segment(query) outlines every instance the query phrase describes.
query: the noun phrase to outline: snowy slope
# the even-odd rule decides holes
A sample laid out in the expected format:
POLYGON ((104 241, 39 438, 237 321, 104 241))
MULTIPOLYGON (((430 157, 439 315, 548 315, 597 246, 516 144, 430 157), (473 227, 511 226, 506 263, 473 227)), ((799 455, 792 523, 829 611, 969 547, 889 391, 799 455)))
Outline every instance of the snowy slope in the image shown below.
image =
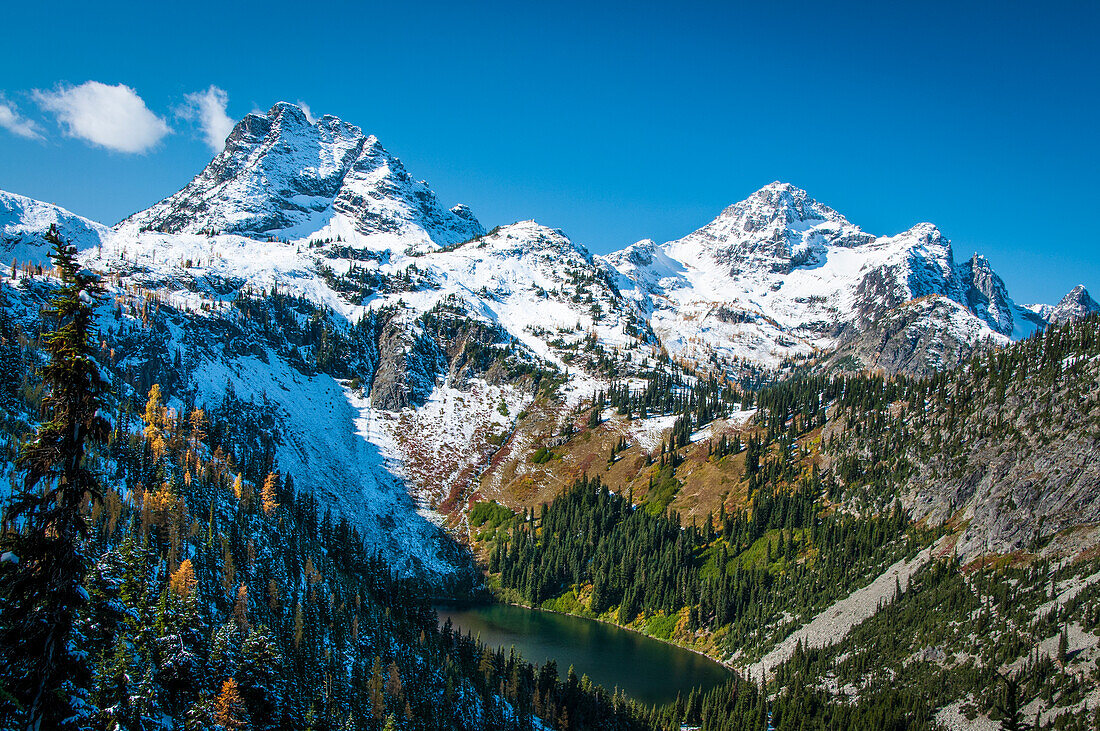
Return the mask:
POLYGON ((371 410, 369 404, 325 374, 304 376, 270 351, 264 359, 251 356, 230 359, 199 357, 192 377, 199 390, 198 403, 217 403, 227 384, 240 396, 258 400, 265 396, 284 428, 285 439, 276 452, 279 468, 294 475, 297 485, 311 490, 321 504, 349 517, 369 542, 388 556, 397 569, 409 572, 425 570, 438 576, 454 569, 445 558, 439 533, 427 520, 416 514, 416 508, 398 472, 399 466, 388 461, 371 429, 371 410))
POLYGON ((631 324, 639 325, 636 312, 613 288, 593 262, 593 257, 561 232, 527 221, 497 228, 492 233, 454 249, 422 257, 420 264, 430 272, 436 288, 399 297, 421 312, 450 296, 465 302, 471 314, 501 326, 536 355, 562 368, 567 368, 553 342, 577 344, 590 334, 611 348, 629 348, 639 341, 626 332, 631 324))
POLYGON ((60 207, 0 190, 0 261, 7 263, 14 261, 20 263, 49 264, 49 245, 44 242, 43 235, 55 224, 61 236, 77 246, 78 251, 85 251, 99 246, 104 236, 110 231, 105 226, 74 214, 60 207))

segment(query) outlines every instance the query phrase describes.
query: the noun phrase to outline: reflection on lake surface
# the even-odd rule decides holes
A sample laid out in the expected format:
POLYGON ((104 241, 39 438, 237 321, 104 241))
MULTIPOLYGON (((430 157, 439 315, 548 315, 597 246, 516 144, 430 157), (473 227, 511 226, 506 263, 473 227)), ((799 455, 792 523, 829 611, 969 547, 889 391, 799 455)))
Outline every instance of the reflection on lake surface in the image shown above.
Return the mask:
POLYGON ((586 674, 594 682, 610 690, 617 686, 633 699, 649 704, 675 701, 678 692, 684 695, 694 686, 712 688, 732 678, 732 673, 722 666, 699 654, 611 625, 577 617, 501 604, 472 607, 437 607, 440 624, 450 619, 456 628, 480 637, 489 647, 513 647, 529 661, 541 664, 549 660, 557 661, 560 676, 564 678, 571 664, 578 676, 586 674))

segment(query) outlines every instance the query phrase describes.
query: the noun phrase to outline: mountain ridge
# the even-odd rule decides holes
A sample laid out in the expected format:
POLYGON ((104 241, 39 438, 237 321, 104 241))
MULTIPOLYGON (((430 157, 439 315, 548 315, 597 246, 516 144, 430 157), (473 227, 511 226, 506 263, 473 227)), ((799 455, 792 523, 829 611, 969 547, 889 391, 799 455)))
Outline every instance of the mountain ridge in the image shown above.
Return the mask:
MULTIPOLYGON (((684 237, 658 246, 637 244, 604 257, 628 279, 620 287, 650 311, 657 330, 667 335, 681 353, 692 356, 697 341, 720 353, 728 342, 743 338, 758 359, 775 364, 785 357, 809 357, 821 349, 833 350, 870 331, 872 323, 894 307, 929 296, 942 296, 959 307, 958 317, 978 319, 979 341, 1005 342, 1025 336, 1041 325, 1032 313, 1016 305, 986 258, 979 255, 962 264, 955 261, 950 242, 934 224, 920 223, 894 236, 877 236, 863 231, 831 208, 812 199, 807 192, 787 183, 774 182, 722 211, 716 219, 684 237), (659 250, 665 258, 654 264, 653 251, 659 250)), ((968 334, 960 353, 978 344, 968 334)), ((960 336, 966 333, 944 330, 945 335, 960 336)), ((952 362, 933 362, 932 367, 944 367, 952 362)))
POLYGON ((17 194, 0 190, 0 250, 6 261, 14 260, 42 265, 49 263, 48 247, 43 238, 51 225, 56 226, 60 234, 77 246, 78 250, 83 251, 99 246, 109 230, 106 226, 71 212, 61 207, 17 194))
MULTIPOLYGON (((714 220, 684 237, 659 245, 663 259, 641 265, 637 245, 589 259, 609 273, 619 290, 652 320, 672 353, 702 362, 709 356, 684 340, 698 341, 722 354, 775 366, 786 357, 807 358, 822 350, 834 350, 871 329, 869 324, 892 307, 930 295, 942 295, 985 324, 982 341, 1001 342, 1021 337, 1046 323, 1041 308, 1025 309, 1014 304, 1003 282, 983 255, 957 264, 948 239, 931 223, 920 223, 893 237, 869 234, 795 185, 775 181, 723 209, 714 220), (686 321, 701 321, 703 326, 693 331, 686 321)), ((140 239, 142 233, 239 235, 247 239, 337 240, 372 250, 424 254, 479 237, 486 232, 465 205, 443 210, 423 181, 416 182, 373 136, 328 114, 313 122, 298 105, 280 101, 265 114, 247 114, 227 137, 225 149, 179 192, 99 233, 99 239, 140 239)))

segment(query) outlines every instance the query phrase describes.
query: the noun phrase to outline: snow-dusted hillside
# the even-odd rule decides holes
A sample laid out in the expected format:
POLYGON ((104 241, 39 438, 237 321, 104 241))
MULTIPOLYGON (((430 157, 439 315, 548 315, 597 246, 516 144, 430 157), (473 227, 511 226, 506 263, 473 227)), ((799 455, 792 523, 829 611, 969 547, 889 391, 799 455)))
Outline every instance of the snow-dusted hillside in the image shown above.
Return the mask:
POLYGON ((110 231, 107 227, 76 215, 60 207, 0 190, 0 261, 41 264, 49 264, 49 246, 43 241, 43 235, 54 224, 62 236, 77 246, 78 250, 85 251, 99 246, 103 238, 110 231))

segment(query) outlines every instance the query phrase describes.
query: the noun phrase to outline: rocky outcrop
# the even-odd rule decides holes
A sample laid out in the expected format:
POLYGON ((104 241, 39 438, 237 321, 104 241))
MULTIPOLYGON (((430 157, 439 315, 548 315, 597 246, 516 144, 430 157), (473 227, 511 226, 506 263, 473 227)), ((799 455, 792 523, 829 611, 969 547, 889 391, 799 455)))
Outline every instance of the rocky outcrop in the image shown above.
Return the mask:
POLYGON ((397 411, 410 407, 420 406, 428 399, 435 385, 436 375, 446 368, 446 360, 434 342, 410 323, 404 312, 382 312, 375 325, 378 360, 370 385, 371 404, 376 408, 391 411, 397 411))
POLYGON ((972 258, 961 267, 961 277, 965 287, 967 307, 982 318, 996 331, 1005 335, 1011 335, 1014 328, 1014 307, 1003 281, 993 270, 987 258, 976 253, 972 258))
POLYGON ((875 311, 864 312, 859 326, 851 326, 839 331, 840 345, 825 360, 823 365, 826 369, 853 372, 873 370, 922 376, 959 365, 973 354, 975 348, 990 341, 983 341, 983 330, 959 304, 941 295, 932 295, 875 311))

